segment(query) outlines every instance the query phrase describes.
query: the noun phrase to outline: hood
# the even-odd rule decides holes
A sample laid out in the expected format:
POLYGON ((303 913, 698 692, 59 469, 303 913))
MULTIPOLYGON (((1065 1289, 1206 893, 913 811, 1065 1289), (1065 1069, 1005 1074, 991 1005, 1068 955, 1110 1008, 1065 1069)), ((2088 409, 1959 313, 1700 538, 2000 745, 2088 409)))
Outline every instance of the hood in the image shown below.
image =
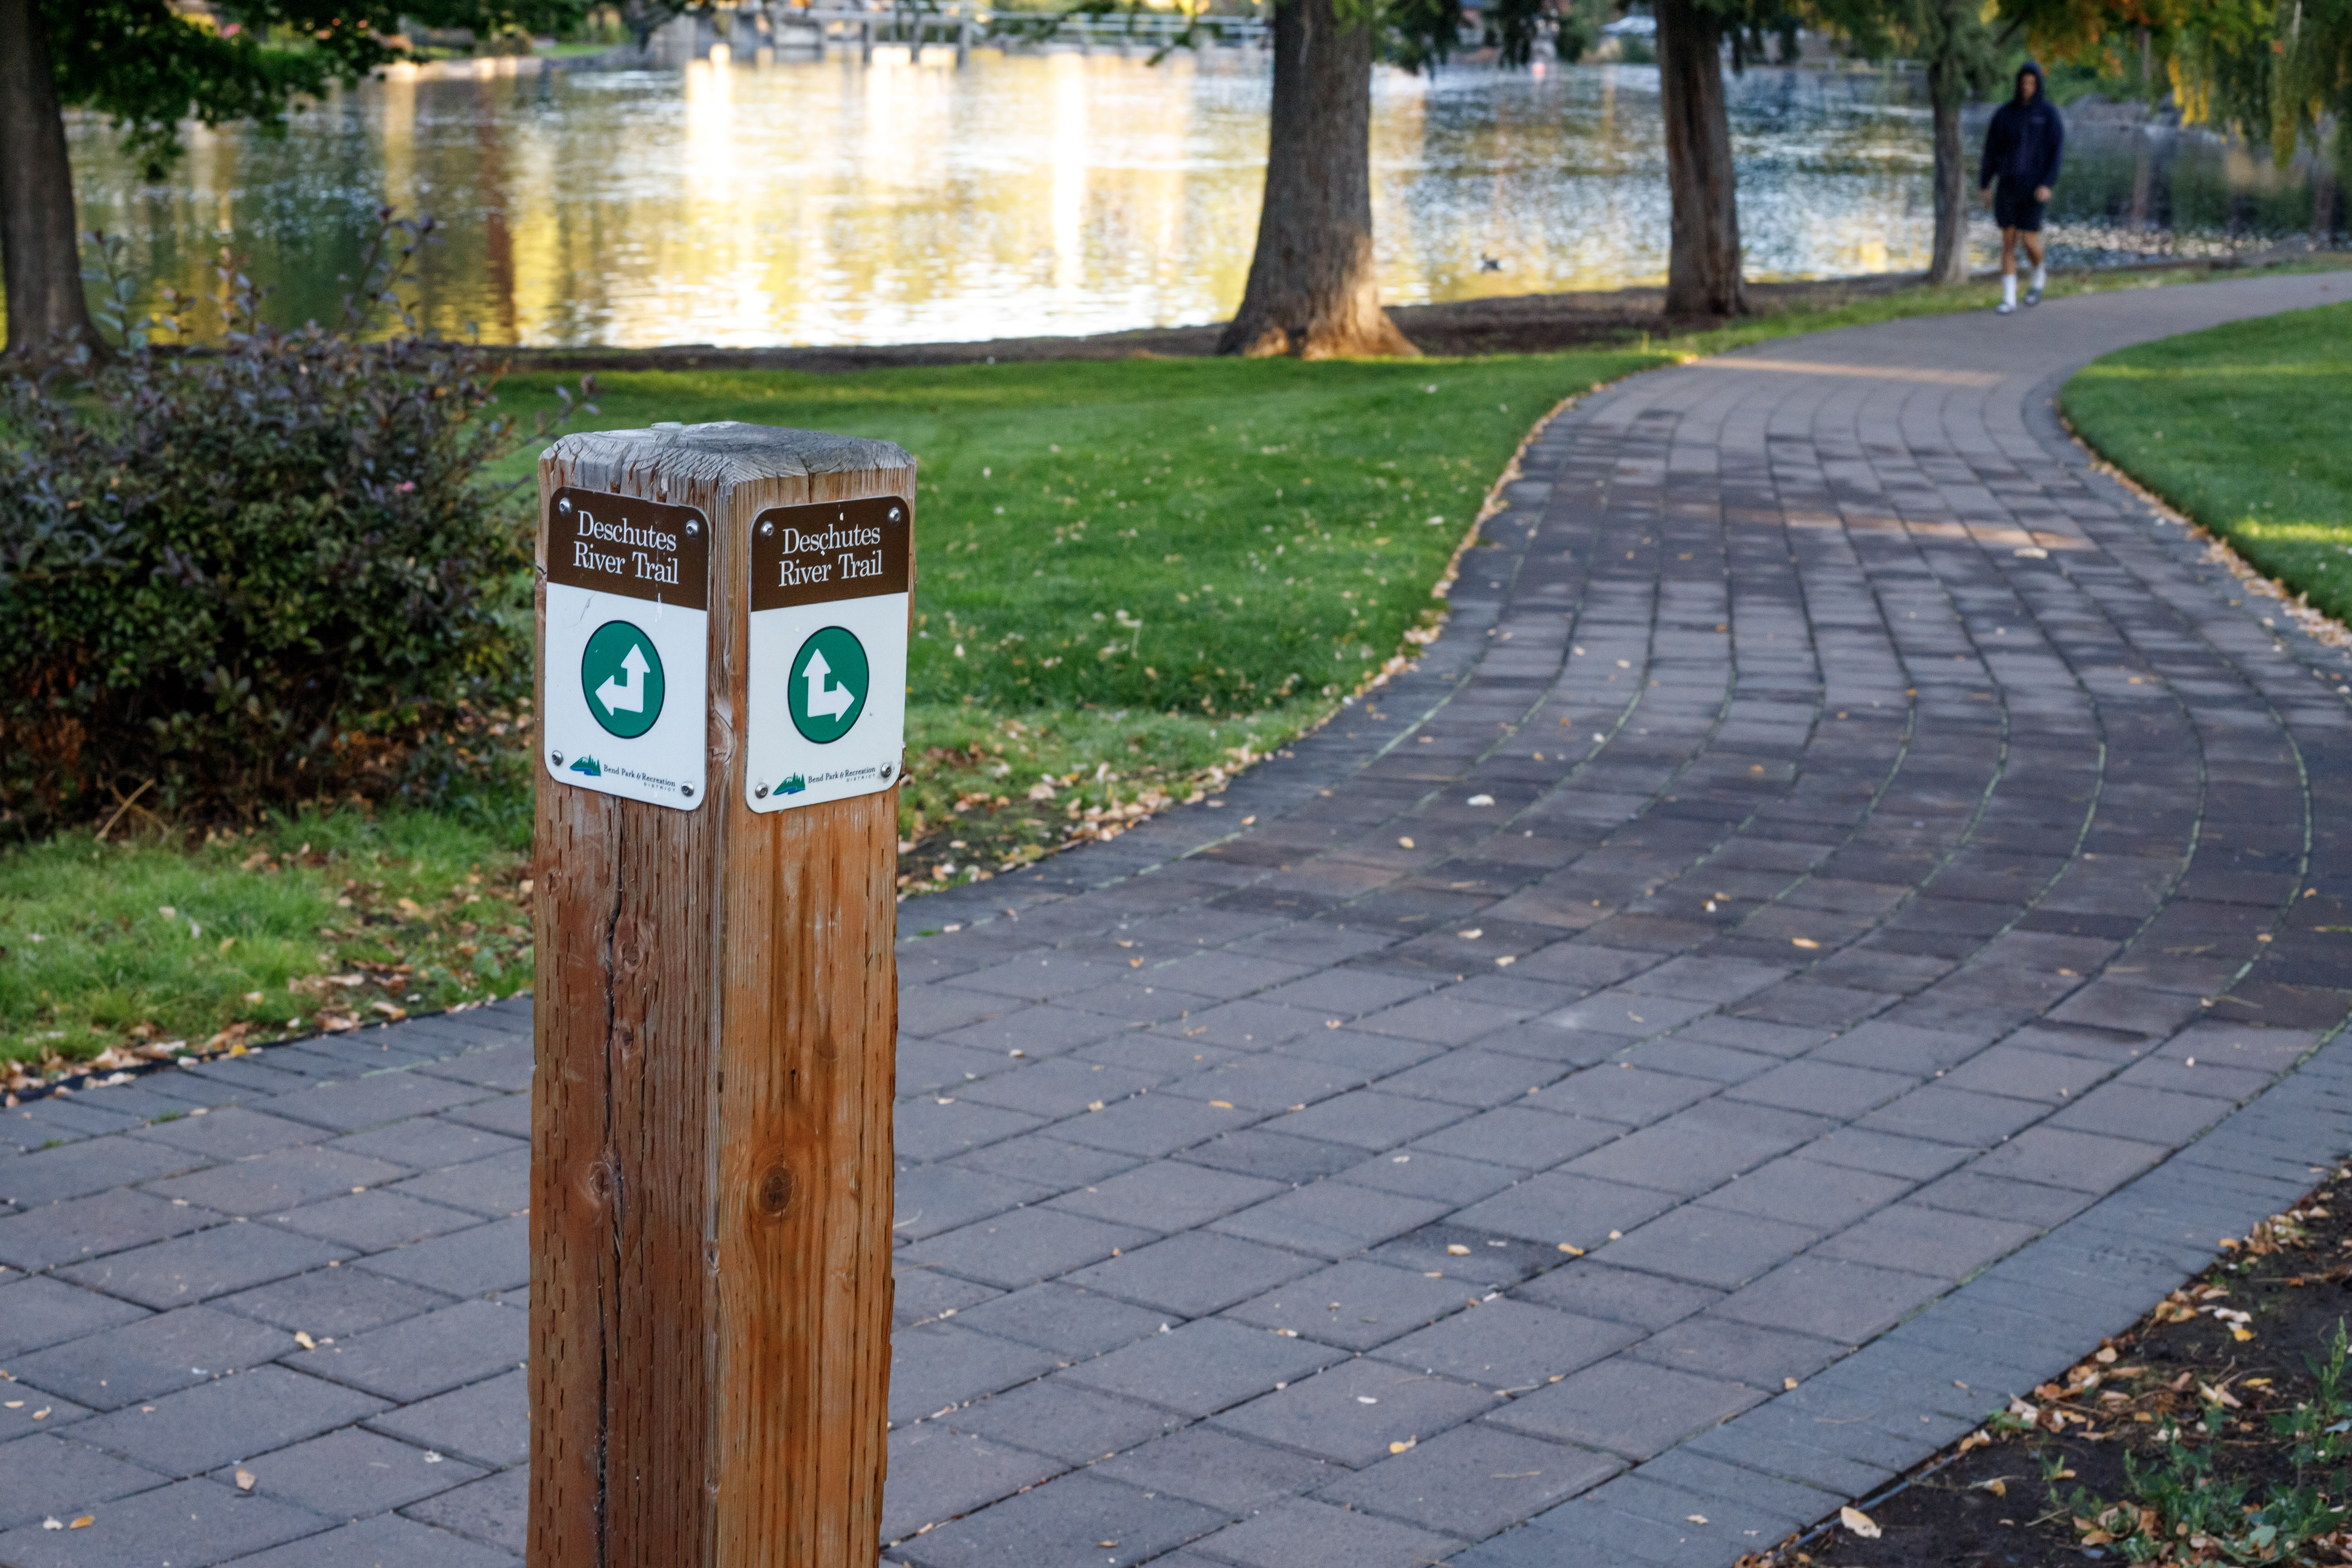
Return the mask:
POLYGON ((2013 90, 2013 101, 2025 101, 2022 88, 2023 79, 2030 75, 2035 79, 2036 91, 2032 101, 2035 103, 2047 102, 2048 84, 2042 68, 2035 61, 2028 60, 2019 68, 2013 90))

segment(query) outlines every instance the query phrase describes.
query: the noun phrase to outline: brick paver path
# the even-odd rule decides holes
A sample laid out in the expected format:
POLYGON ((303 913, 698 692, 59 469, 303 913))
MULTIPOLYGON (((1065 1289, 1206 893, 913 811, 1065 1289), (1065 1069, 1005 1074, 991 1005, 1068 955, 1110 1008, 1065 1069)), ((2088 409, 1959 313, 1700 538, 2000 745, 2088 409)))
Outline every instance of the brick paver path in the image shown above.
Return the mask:
MULTIPOLYGON (((1034 870, 911 906, 903 961, 898 1315, 886 1557, 919 1567, 1723 1564, 1878 1486, 2125 1322, 2352 1142, 2352 1065, 2323 1042, 2347 1011, 2352 745, 2340 657, 2305 643, 2072 455, 2048 408, 2064 371, 2128 341, 2352 295, 2340 275, 2183 287, 1830 334, 1635 380, 1552 422, 1461 575, 1452 627, 1418 669, 1215 800, 1034 870)), ((523 1548, 527 1002, 142 1079, 8 1112, 0 1164, 0 1563, 493 1563, 523 1548)))

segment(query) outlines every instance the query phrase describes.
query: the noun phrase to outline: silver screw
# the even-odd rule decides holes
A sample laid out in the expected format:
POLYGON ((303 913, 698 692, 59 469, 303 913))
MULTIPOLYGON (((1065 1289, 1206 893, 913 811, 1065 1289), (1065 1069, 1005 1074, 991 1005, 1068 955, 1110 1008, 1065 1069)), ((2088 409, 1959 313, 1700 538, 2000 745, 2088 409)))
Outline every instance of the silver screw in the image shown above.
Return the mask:
POLYGON ((557 510, 567 513, 572 510, 572 504, 568 497, 562 497, 557 503, 557 510))
POLYGON ((561 768, 565 760, 564 754, 559 750, 551 753, 554 764, 561 768))
POLYGON ((691 537, 698 536, 699 531, 699 524, 698 521, 689 519, 686 523, 684 530, 687 536, 691 537))
POLYGON ((758 785, 755 791, 755 798, 764 799, 770 794, 770 786, 764 783, 758 785))
POLYGON ((888 520, 893 522, 900 521, 902 514, 901 509, 894 506, 888 513, 888 520))
POLYGON ((680 788, 683 795, 688 798, 691 798, 695 793, 695 787, 690 784, 682 784, 680 788))
POLYGON ((759 529, 760 535, 764 538, 772 536, 774 532, 774 525, 772 519, 761 522, 759 529))

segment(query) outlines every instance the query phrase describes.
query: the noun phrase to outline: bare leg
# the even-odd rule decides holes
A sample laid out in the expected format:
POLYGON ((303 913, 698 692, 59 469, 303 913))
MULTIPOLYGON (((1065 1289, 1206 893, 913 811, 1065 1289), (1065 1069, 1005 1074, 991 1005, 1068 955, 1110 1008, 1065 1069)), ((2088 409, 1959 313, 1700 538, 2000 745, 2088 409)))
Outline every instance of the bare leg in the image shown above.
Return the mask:
POLYGON ((2039 232, 2005 231, 2004 270, 2015 270, 2013 258, 2009 255, 2006 243, 2012 234, 2021 241, 2027 257, 2037 269, 2044 264, 2044 249, 2042 237, 2039 232))
POLYGON ((2003 314, 2011 311, 2016 308, 2017 288, 2017 247, 2021 237, 2019 229, 2005 226, 2001 231, 2000 277, 2001 288, 2001 302, 1999 308, 2003 314))
MULTIPOLYGON (((2012 227, 2004 227, 2001 231, 2000 273, 2012 277, 2017 269, 2017 252, 2021 232, 2012 227)), ((2040 247, 2037 236, 2024 236, 2030 253, 2038 258, 2040 247)))

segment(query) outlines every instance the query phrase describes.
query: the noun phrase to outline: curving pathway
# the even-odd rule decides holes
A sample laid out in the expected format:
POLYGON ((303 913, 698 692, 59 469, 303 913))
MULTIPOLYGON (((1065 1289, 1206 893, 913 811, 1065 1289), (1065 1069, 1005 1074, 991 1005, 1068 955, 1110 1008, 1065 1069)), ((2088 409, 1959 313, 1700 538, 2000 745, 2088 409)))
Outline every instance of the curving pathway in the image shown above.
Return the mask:
MULTIPOLYGON (((2227 574, 2085 468, 2050 412, 2065 373, 2124 343, 2352 296, 2352 274, 2166 288, 1831 333, 1642 377, 1589 399, 1540 431, 1454 590, 1455 617, 1417 668, 1213 801, 1024 873, 907 906, 900 1058, 898 1332, 885 1560, 919 1568, 1315 1568, 1730 1563, 1881 1485, 2135 1316, 2352 1143, 2352 1049, 2327 1043, 2351 1006, 2352 662, 2268 624, 2227 574)), ((24 1402, 0 1412, 0 1563, 508 1563, 520 1542, 528 1005, 508 1005, 35 1103, 0 1122, 0 1356, 24 1402), (40 1518, 88 1508, 91 1529, 43 1531, 40 1518)))

